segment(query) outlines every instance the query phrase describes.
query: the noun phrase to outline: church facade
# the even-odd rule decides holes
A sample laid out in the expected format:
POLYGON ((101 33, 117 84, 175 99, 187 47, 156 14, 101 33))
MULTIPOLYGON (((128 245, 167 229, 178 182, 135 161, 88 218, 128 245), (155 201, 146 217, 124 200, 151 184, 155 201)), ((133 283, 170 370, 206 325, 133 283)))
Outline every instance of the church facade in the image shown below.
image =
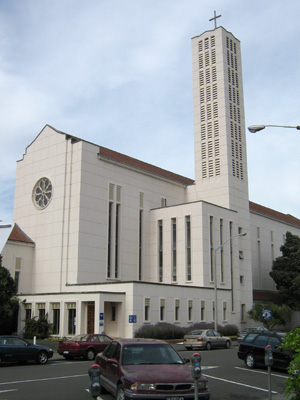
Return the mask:
POLYGON ((187 178, 63 132, 46 125, 26 149, 22 159, 17 162, 14 211, 14 226, 2 252, 3 264, 17 280, 20 300, 26 300, 19 313, 19 331, 27 317, 46 315, 53 326, 53 335, 63 337, 85 332, 105 332, 110 336, 130 338, 141 325, 163 322, 187 326, 197 322, 214 322, 219 325, 234 324, 241 328, 248 323, 247 312, 255 301, 273 300, 276 293, 273 281, 269 276, 273 260, 281 254, 280 249, 287 231, 300 235, 300 223, 298 219, 250 202, 248 192, 247 159, 240 43, 231 33, 220 27, 192 39, 195 180, 187 178))

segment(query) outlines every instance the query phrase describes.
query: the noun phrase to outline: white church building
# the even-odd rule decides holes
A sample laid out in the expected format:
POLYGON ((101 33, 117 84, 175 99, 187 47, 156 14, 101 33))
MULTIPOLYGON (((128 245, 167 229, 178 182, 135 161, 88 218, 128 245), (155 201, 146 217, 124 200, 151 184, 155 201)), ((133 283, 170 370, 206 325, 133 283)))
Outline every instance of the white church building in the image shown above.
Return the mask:
POLYGON ((274 300, 276 296, 275 285, 269 275, 273 260, 281 255, 280 248, 288 231, 300 236, 300 220, 249 201, 243 86, 240 41, 222 27, 218 27, 192 39, 192 75, 193 83, 195 180, 187 178, 58 130, 47 124, 26 149, 23 156, 17 163, 13 224, 9 227, 8 238, 1 252, 4 265, 18 282, 18 297, 26 302, 19 309, 19 332, 23 327, 25 317, 46 315, 53 326, 53 335, 61 337, 81 333, 102 332, 115 337, 132 337, 135 331, 144 324, 163 322, 187 326, 197 322, 216 322, 220 325, 234 324, 241 328, 249 322, 247 314, 254 301, 274 300))

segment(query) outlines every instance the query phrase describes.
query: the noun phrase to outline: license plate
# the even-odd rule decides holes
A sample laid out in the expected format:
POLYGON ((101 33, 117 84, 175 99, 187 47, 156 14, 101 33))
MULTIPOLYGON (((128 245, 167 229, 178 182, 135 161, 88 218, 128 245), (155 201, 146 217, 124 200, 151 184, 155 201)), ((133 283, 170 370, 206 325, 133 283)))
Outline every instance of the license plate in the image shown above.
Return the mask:
POLYGON ((63 354, 69 354, 69 351, 64 351, 63 354))
POLYGON ((166 400, 184 400, 184 397, 179 397, 174 396, 170 397, 167 397, 166 400))

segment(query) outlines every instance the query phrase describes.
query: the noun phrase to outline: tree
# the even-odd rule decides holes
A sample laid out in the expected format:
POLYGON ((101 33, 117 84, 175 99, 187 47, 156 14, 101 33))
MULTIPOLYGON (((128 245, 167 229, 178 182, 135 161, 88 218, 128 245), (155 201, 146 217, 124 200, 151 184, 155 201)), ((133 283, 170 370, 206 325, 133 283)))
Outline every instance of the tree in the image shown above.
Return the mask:
POLYGON ((0 334, 8 334, 12 332, 14 325, 14 315, 18 309, 19 301, 16 297, 17 291, 15 280, 11 277, 10 273, 2 264, 2 257, 0 254, 0 334))
POLYGON ((277 325, 285 325, 287 321, 291 314, 291 310, 288 306, 284 305, 277 305, 272 303, 268 304, 254 303, 251 310, 247 313, 252 320, 263 323, 263 324, 267 329, 271 330, 277 325), (262 313, 263 309, 270 309, 272 312, 272 319, 268 320, 263 319, 263 315, 262 313))
POLYGON ((285 336, 283 344, 281 346, 282 349, 292 352, 294 357, 290 364, 288 368, 288 372, 289 376, 285 384, 285 388, 287 396, 294 396, 288 398, 291 400, 300 400, 300 372, 299 374, 300 368, 300 328, 296 329, 291 331, 287 334, 285 336))
POLYGON ((280 248, 283 255, 275 259, 270 275, 275 282, 278 292, 278 296, 282 303, 288 305, 293 310, 300 311, 300 293, 299 289, 300 285, 300 238, 287 231, 286 236, 286 241, 280 248))

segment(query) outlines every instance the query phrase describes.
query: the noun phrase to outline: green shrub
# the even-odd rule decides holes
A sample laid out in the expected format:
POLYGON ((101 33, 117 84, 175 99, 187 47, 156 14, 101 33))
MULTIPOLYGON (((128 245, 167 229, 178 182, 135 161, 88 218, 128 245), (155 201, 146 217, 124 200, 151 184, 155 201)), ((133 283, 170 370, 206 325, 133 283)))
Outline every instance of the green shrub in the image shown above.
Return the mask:
POLYGON ((35 336, 40 339, 44 339, 48 337, 51 325, 48 321, 47 319, 47 315, 45 316, 40 318, 34 317, 30 319, 26 319, 25 321, 24 334, 24 338, 31 339, 35 336))
POLYGON ((290 363, 288 368, 288 372, 289 376, 285 384, 285 388, 287 395, 293 397, 289 397, 290 400, 300 400, 300 328, 297 328, 288 333, 285 337, 281 348, 289 351, 294 354, 294 359, 290 363))

